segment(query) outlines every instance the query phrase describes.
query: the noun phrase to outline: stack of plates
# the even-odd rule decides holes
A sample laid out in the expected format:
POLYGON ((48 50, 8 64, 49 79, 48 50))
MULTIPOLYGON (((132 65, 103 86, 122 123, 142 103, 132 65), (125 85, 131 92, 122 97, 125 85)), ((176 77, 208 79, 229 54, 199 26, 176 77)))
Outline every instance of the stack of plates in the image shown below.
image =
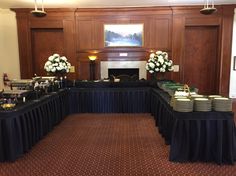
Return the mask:
POLYGON ((211 111, 211 105, 212 107, 211 102, 211 100, 207 98, 195 98, 194 101, 194 111, 202 111, 204 112, 211 111))
POLYGON ((187 99, 187 97, 183 96, 172 96, 171 100, 170 101, 170 106, 173 107, 176 100, 177 99, 187 99))
POLYGON ((173 109, 176 111, 181 112, 192 112, 193 110, 193 101, 187 98, 183 98, 179 99, 176 99, 174 103, 173 109))
POLYGON ((214 98, 213 101, 213 109, 216 111, 232 111, 232 99, 227 98, 223 97, 218 97, 220 98, 214 98))

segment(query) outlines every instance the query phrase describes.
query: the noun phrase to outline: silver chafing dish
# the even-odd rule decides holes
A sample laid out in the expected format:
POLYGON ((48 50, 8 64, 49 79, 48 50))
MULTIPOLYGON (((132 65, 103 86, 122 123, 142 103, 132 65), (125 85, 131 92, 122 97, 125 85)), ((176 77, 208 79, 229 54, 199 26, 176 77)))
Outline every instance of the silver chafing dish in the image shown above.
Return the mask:
POLYGON ((43 82, 47 81, 52 82, 53 82, 58 78, 55 76, 37 76, 33 78, 34 81, 43 82))
POLYGON ((19 102, 17 101, 20 101, 25 102, 26 100, 27 99, 31 97, 33 91, 31 90, 17 90, 13 89, 15 90, 5 90, 3 91, 1 96, 3 100, 4 99, 9 103, 10 103, 14 102, 15 104, 19 102))
POLYGON ((4 90, 2 93, 3 96, 12 96, 21 97, 25 97, 31 92, 33 91, 30 90, 4 90))
POLYGON ((15 87, 19 89, 32 90, 34 85, 34 83, 35 81, 31 79, 20 79, 18 80, 11 80, 10 83, 11 90, 12 89, 15 87))

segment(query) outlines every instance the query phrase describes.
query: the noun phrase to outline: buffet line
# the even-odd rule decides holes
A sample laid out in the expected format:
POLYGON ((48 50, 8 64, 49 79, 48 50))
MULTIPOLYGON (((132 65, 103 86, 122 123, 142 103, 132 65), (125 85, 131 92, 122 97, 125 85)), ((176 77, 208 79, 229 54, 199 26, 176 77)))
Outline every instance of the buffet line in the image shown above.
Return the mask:
POLYGON ((210 162, 215 162, 219 164, 226 163, 233 164, 236 159, 236 130, 233 117, 232 106, 232 102, 229 98, 218 95, 202 95, 198 94, 198 89, 182 84, 167 80, 159 81, 154 85, 148 81, 126 82, 95 82, 75 81, 70 84, 64 80, 57 79, 52 77, 23 80, 13 81, 11 85, 12 89, 2 91, 0 95, 1 100, 0 121, 0 161, 14 161, 23 154, 31 149, 33 145, 50 131, 68 115, 74 113, 151 113, 155 119, 155 123, 167 144, 170 144, 170 153, 169 160, 177 162, 199 161, 210 162), (14 105, 7 107, 10 104, 14 105))
POLYGON ((25 103, 27 101, 38 99, 42 96, 47 94, 51 92, 56 92, 60 89, 64 87, 65 87, 64 82, 61 78, 57 79, 58 78, 54 76, 38 77, 38 76, 31 79, 27 79, 11 80, 9 83, 10 89, 8 89, 0 91, 0 110, 10 110, 14 108, 17 105, 25 103))

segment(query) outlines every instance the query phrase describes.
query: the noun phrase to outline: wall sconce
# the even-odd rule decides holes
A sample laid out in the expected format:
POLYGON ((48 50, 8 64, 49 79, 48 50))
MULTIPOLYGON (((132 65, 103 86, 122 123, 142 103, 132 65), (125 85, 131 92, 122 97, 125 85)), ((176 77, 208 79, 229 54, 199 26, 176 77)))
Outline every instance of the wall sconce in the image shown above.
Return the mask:
POLYGON ((42 10, 38 10, 37 4, 37 0, 35 0, 35 10, 31 11, 32 14, 36 17, 42 17, 46 16, 47 13, 44 11, 43 0, 42 0, 41 7, 42 10))
POLYGON ((97 56, 93 55, 92 55, 88 56, 88 57, 90 61, 90 80, 95 80, 95 61, 97 58, 97 56))
POLYGON ((217 11, 217 10, 214 6, 214 0, 205 0, 204 7, 204 8, 200 10, 200 13, 205 15, 209 15, 217 11))
POLYGON ((90 61, 95 61, 97 58, 98 57, 94 55, 91 55, 89 56, 88 57, 90 61))

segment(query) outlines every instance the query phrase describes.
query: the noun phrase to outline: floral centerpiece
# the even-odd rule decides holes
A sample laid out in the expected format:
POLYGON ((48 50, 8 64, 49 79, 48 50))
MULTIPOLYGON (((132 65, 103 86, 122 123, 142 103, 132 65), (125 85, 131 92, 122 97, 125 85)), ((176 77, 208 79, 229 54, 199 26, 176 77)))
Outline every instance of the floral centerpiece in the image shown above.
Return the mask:
POLYGON ((158 72, 163 73, 173 71, 173 61, 168 59, 168 53, 166 52, 158 51, 154 53, 152 53, 151 52, 150 57, 146 65, 146 70, 154 76, 155 79, 158 72))
POLYGON ((61 56, 58 54, 53 54, 53 55, 49 57, 47 62, 45 63, 44 68, 48 73, 56 75, 54 74, 61 74, 61 75, 69 72, 70 68, 71 68, 71 64, 68 62, 66 57, 65 56, 61 56))

